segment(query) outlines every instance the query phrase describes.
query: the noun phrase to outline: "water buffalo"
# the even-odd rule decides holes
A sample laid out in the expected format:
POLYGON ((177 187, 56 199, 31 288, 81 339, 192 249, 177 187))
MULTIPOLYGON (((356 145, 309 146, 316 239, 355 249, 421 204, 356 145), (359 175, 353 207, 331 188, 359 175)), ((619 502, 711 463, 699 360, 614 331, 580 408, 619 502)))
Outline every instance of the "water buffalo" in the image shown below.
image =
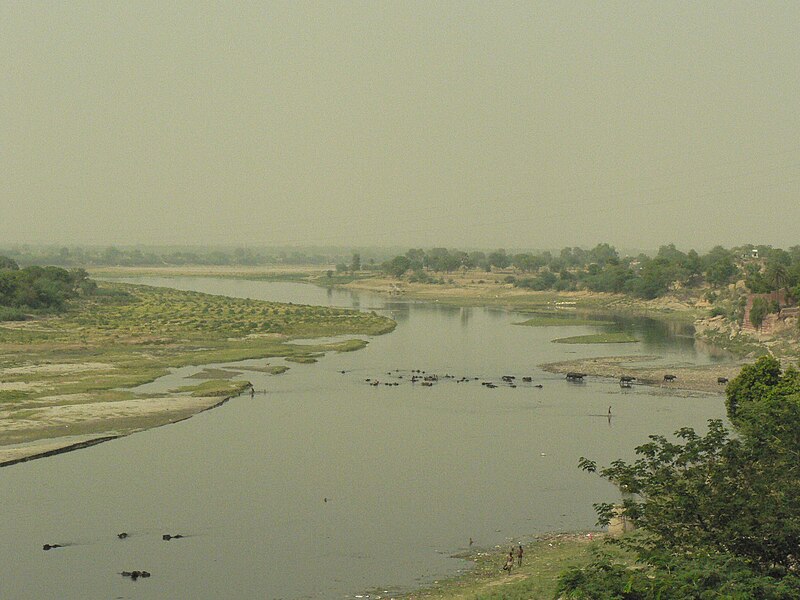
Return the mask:
POLYGON ((126 571, 121 572, 121 575, 125 577, 129 577, 135 581, 138 577, 146 578, 151 576, 150 572, 144 571, 135 570, 130 572, 126 571))

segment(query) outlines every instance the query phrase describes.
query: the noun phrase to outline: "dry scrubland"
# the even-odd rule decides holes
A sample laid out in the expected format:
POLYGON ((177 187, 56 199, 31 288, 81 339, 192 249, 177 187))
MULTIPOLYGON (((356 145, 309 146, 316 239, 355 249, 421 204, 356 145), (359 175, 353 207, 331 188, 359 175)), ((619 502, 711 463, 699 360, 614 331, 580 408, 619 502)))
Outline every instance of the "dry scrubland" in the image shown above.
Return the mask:
MULTIPOLYGON (((356 339, 329 344, 301 345, 289 343, 292 338, 313 338, 345 334, 374 335, 392 331, 395 322, 377 315, 342 309, 284 304, 125 284, 102 284, 97 296, 81 300, 64 315, 37 320, 0 324, 0 463, 7 463, 180 420, 216 405, 247 388, 247 382, 213 379, 162 395, 137 394, 128 390, 167 373, 169 368, 257 358, 282 357, 299 362, 311 362, 326 351, 348 351, 362 348, 367 342, 356 339)), ((280 373, 286 367, 264 365, 264 372, 280 373)))

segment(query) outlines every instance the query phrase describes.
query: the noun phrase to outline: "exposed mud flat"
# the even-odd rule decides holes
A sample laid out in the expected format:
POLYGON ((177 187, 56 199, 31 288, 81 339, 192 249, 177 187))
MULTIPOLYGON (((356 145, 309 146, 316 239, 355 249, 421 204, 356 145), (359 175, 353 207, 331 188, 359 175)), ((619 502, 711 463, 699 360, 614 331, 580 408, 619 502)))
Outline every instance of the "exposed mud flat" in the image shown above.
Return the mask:
POLYGON ((662 387, 671 390, 687 390, 724 394, 725 386, 717 381, 719 377, 729 380, 737 376, 741 369, 743 363, 729 363, 697 366, 691 365, 673 365, 645 366, 640 363, 648 363, 661 357, 654 356, 616 356, 581 359, 549 363, 539 365, 543 370, 555 373, 580 372, 589 376, 613 378, 619 378, 623 376, 631 376, 636 378, 635 383, 662 387), (665 375, 674 375, 675 379, 671 381, 664 381, 665 375))

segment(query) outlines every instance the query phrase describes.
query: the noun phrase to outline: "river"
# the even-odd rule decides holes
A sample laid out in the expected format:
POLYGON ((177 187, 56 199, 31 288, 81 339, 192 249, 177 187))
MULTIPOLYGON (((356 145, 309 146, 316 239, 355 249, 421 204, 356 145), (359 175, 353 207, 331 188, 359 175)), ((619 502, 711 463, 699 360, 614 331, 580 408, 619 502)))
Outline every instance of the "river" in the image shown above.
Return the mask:
MULTIPOLYGON (((367 594, 382 596, 428 583, 470 566, 449 556, 467 548, 470 537, 478 546, 489 547, 531 534, 594 528, 592 503, 616 498, 613 486, 576 468, 579 457, 588 456, 605 465, 617 457, 632 459, 634 446, 646 442, 648 434, 668 434, 685 425, 703 429, 708 418, 724 418, 723 398, 698 394, 685 397, 641 386, 623 390, 614 381, 593 379, 577 386, 536 367, 541 363, 592 356, 627 354, 658 355, 665 364, 714 362, 715 358, 696 348, 685 329, 644 320, 620 323, 643 341, 632 345, 580 345, 552 344, 554 338, 597 332, 597 327, 518 327, 525 316, 491 308, 457 308, 289 283, 210 278, 139 278, 128 281, 241 297, 358 308, 392 316, 399 324, 393 333, 369 339, 368 347, 357 352, 325 355, 317 364, 293 364, 284 375, 244 372, 259 392, 253 399, 246 395, 179 423, 143 432, 90 448, 0 469, 0 597, 12 599, 159 598, 344 598, 367 594), (455 376, 428 387, 410 383, 411 370, 455 376), (148 570, 153 577, 136 581, 118 575, 121 571, 148 570), (501 375, 516 375, 517 387, 501 384, 501 375), (373 387, 365 379, 400 384, 373 387), (44 543, 66 545, 44 553, 44 543), (163 542, 164 533, 187 536, 163 542), (457 384, 461 376, 480 379, 457 384), (610 405, 615 417, 605 418, 610 405), (491 380, 497 388, 480 385, 491 380)), ((170 387, 198 369, 188 367, 142 388, 153 391, 170 387)))

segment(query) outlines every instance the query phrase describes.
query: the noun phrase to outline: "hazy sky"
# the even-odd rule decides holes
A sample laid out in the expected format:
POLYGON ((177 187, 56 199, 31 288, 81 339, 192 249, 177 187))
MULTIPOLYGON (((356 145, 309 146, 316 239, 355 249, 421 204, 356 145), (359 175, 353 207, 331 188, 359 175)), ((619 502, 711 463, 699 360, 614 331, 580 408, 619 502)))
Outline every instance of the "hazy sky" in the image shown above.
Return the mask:
POLYGON ((608 242, 623 247, 653 248, 668 242, 699 249, 750 242, 786 247, 800 243, 800 2, 217 2, 40 2, 1 0, 0 5, 0 242, 299 245, 303 244, 545 248, 608 242))

